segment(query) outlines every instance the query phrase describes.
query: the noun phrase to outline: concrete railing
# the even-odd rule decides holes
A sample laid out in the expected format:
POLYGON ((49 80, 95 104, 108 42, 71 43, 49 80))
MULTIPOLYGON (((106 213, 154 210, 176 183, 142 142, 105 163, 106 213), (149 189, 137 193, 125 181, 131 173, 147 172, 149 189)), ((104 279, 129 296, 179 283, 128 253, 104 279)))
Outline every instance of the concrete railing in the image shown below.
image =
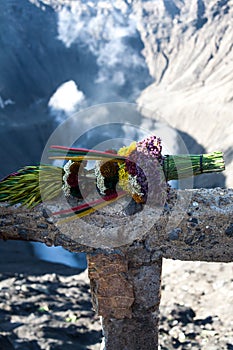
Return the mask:
MULTIPOLYGON (((43 205, 29 211, 23 207, 17 208, 3 205, 0 209, 0 239, 5 239, 44 242, 48 245, 62 246, 69 251, 79 252, 86 252, 88 256, 88 265, 93 304, 96 311, 102 317, 105 342, 105 350, 145 350, 158 348, 158 330, 162 258, 196 261, 233 262, 233 190, 220 189, 172 190, 169 197, 169 203, 150 229, 141 239, 114 249, 98 249, 82 244, 71 235, 62 233, 52 221, 43 205)), ((77 222, 69 222, 69 233, 76 229, 77 222)))

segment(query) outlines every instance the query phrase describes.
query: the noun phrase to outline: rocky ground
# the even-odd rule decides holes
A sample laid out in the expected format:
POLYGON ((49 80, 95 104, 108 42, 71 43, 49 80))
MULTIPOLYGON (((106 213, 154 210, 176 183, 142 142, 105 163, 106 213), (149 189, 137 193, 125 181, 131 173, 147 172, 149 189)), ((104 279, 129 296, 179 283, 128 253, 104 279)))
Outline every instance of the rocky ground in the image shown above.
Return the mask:
MULTIPOLYGON (((92 309, 87 273, 59 264, 38 261, 28 244, 20 242, 1 242, 0 247, 0 350, 7 350, 35 350, 43 349, 47 350, 70 349, 99 349, 101 341, 101 327, 99 318, 95 315, 92 309)), ((233 293, 233 264, 174 262, 169 260, 164 261, 162 291, 160 331, 160 350, 176 349, 233 350, 233 319, 232 315, 233 293)))
POLYGON ((166 260, 164 264, 162 291, 160 331, 160 338, 161 350, 168 350, 173 349, 186 350, 190 349, 195 350, 233 350, 233 319, 232 314, 233 292, 233 264, 176 261, 166 260))
POLYGON ((82 350, 87 349, 99 349, 101 338, 101 328, 99 319, 93 312, 91 304, 87 273, 80 273, 80 270, 62 265, 39 261, 33 256, 31 246, 20 242, 1 242, 1 246, 0 250, 1 254, 0 281, 0 350, 21 349, 21 350, 36 349, 78 349, 82 350))

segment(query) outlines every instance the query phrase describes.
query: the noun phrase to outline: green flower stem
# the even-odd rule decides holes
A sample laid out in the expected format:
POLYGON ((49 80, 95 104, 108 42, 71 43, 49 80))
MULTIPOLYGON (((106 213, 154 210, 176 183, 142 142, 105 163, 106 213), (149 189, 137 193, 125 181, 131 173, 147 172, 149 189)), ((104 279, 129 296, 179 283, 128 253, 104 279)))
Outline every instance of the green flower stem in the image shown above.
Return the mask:
POLYGON ((37 205, 41 202, 41 193, 44 199, 49 200, 54 198, 58 196, 62 191, 61 187, 62 175, 62 169, 58 167, 46 165, 42 165, 40 166, 29 166, 22 169, 15 175, 11 175, 0 183, 0 201, 6 201, 12 204, 22 203, 28 207, 33 207, 37 205))
POLYGON ((164 158, 163 168, 165 176, 167 181, 172 180, 177 180, 187 178, 191 176, 195 176, 204 173, 222 172, 225 168, 224 161, 222 152, 214 152, 209 154, 197 155, 166 155, 164 158))

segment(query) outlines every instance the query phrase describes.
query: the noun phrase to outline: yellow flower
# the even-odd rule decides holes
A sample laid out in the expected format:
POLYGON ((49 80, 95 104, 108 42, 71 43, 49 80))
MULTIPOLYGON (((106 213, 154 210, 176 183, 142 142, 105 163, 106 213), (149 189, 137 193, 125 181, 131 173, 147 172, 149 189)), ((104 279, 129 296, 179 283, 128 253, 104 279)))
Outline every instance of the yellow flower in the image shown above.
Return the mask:
MULTIPOLYGON (((127 170, 126 169, 125 162, 122 160, 118 160, 119 172, 118 170, 119 182, 120 187, 131 195, 133 196, 134 200, 138 203, 143 203, 144 201, 142 198, 142 193, 140 193, 140 189, 138 188, 139 184, 137 184, 136 178, 129 174, 127 170)), ((123 147, 119 149, 118 154, 118 155, 122 156, 127 157, 137 148, 137 143, 134 141, 128 146, 123 147)))
POLYGON ((135 140, 134 142, 132 142, 129 146, 125 146, 119 149, 118 151, 118 155, 124 156, 127 157, 135 150, 136 150, 137 145, 135 140))
POLYGON ((122 162, 118 173, 119 179, 119 184, 122 189, 126 191, 128 191, 128 179, 129 175, 127 171, 126 172, 125 167, 122 166, 122 162))

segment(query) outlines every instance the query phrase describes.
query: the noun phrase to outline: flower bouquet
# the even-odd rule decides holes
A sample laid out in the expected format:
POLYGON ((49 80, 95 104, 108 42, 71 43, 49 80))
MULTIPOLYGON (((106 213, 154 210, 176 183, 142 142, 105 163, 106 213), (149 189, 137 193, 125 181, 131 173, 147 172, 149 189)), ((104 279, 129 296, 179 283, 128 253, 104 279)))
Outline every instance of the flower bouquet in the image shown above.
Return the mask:
POLYGON ((155 136, 150 136, 139 142, 133 142, 128 146, 123 147, 118 150, 113 149, 104 151, 92 150, 81 148, 68 148, 61 146, 51 146, 51 152, 57 152, 49 159, 59 159, 65 161, 64 168, 50 165, 28 166, 4 178, 0 183, 0 200, 13 204, 20 203, 29 207, 33 207, 44 201, 51 200, 64 194, 67 198, 71 197, 77 199, 77 205, 69 209, 59 211, 52 214, 67 217, 74 216, 79 218, 91 213, 96 210, 125 196, 131 196, 132 200, 142 206, 146 203, 150 205, 164 205, 169 191, 168 181, 181 179, 205 173, 221 172, 225 169, 222 151, 208 154, 196 155, 162 155, 161 139, 155 136), (83 203, 90 183, 94 184, 97 191, 101 197, 93 201, 83 203), (91 169, 86 168, 88 161, 95 161, 95 166, 91 169))

